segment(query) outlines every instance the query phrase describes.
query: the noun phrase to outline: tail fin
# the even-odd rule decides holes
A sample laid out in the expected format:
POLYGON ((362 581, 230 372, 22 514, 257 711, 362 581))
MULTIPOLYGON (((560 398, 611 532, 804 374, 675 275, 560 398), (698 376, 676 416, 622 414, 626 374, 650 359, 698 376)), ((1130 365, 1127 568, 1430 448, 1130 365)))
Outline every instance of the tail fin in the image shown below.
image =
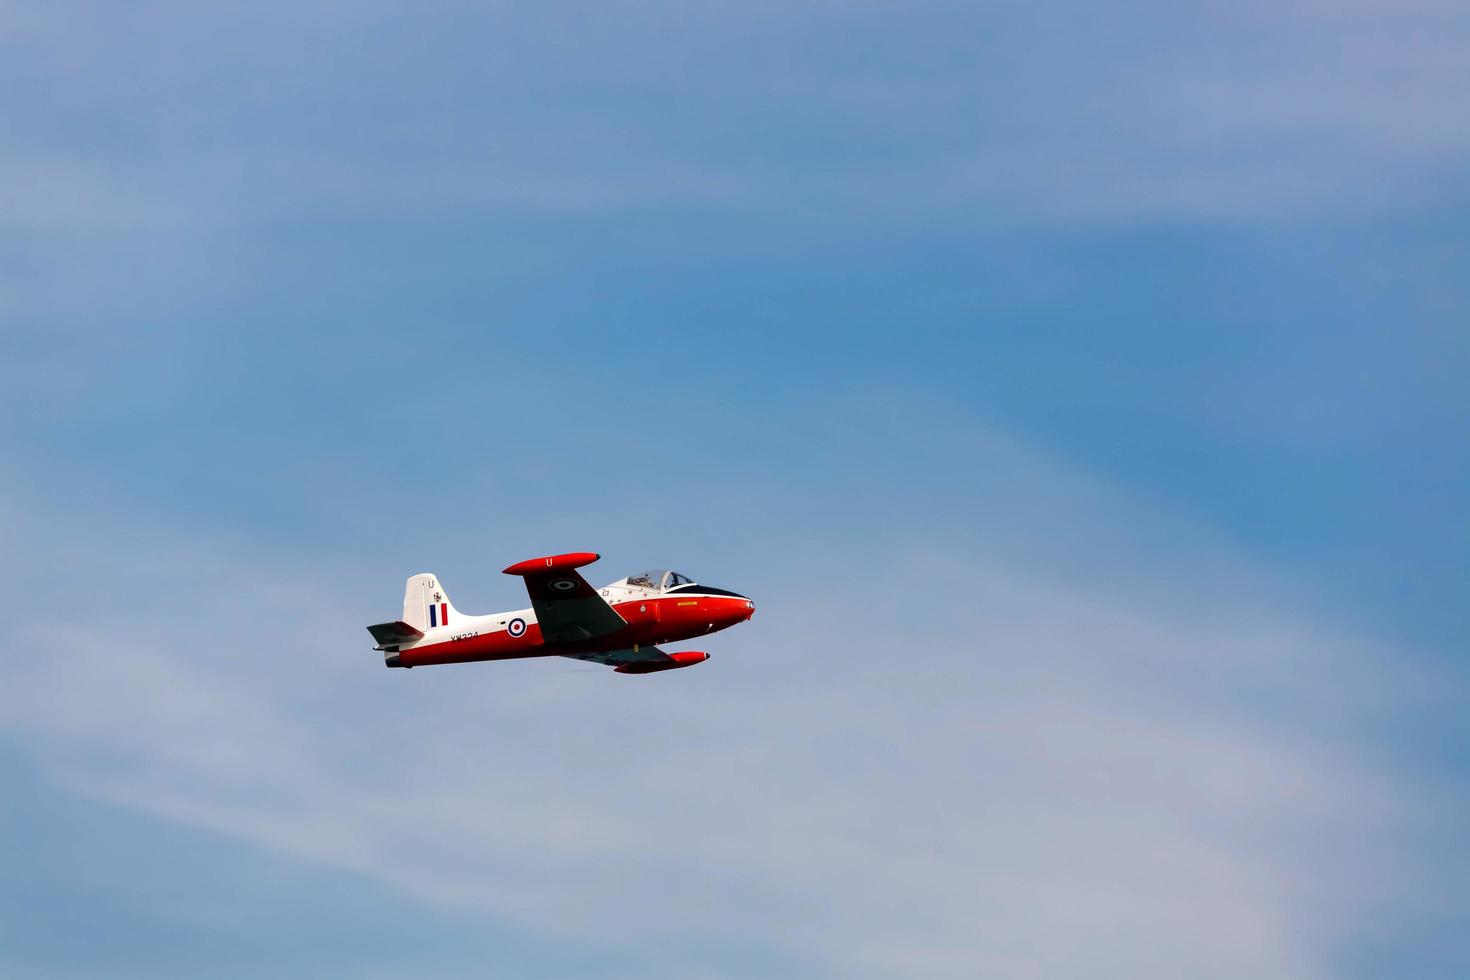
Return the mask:
POLYGON ((459 614, 454 608, 437 577, 432 573, 422 573, 407 579, 402 621, 421 631, 445 626, 458 621, 459 614))

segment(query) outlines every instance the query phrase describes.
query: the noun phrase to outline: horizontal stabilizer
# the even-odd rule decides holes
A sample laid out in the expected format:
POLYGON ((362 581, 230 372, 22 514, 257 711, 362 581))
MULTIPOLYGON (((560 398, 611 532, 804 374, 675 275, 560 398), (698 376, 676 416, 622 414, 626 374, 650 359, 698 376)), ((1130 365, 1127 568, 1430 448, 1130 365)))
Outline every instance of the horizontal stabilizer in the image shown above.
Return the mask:
POLYGON ((395 647, 424 637, 424 632, 402 621, 372 625, 367 627, 377 644, 376 649, 383 650, 391 647, 395 647))

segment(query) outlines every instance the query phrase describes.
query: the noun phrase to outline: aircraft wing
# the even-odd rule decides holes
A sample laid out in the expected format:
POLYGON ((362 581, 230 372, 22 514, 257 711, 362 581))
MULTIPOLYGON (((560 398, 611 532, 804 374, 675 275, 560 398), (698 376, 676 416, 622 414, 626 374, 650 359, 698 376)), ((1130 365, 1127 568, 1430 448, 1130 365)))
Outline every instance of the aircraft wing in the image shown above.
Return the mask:
POLYGON ((504 573, 523 577, 540 627, 543 640, 547 642, 573 642, 594 639, 627 627, 627 623, 575 569, 597 560, 600 556, 594 553, 572 553, 523 561, 506 568, 504 573))
POLYGON ((570 658, 617 667, 630 664, 642 665, 666 664, 673 666, 677 663, 673 657, 657 647, 649 645, 629 649, 597 652, 562 654, 570 658))
POLYGON ((701 651, 683 651, 669 654, 654 646, 635 646, 629 649, 591 653, 562 654, 571 658, 613 666, 616 673, 643 674, 691 666, 708 660, 710 655, 701 651))

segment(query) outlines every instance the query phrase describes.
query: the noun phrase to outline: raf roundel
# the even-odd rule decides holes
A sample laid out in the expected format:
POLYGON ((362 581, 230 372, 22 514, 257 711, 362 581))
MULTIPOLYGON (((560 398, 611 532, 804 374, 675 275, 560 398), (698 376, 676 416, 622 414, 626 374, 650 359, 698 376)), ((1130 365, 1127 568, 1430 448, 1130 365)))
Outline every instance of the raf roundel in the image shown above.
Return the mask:
POLYGON ((527 559, 507 566, 504 573, 521 579, 529 603, 485 615, 470 615, 456 610, 441 578, 432 573, 419 573, 405 580, 401 617, 367 627, 388 668, 409 668, 426 665, 566 656, 599 664, 624 674, 649 674, 688 666, 708 660, 706 651, 663 647, 702 637, 753 619, 755 604, 743 595, 704 584, 668 569, 646 571, 604 584, 589 581, 578 570, 600 559, 595 552, 574 552, 527 559))

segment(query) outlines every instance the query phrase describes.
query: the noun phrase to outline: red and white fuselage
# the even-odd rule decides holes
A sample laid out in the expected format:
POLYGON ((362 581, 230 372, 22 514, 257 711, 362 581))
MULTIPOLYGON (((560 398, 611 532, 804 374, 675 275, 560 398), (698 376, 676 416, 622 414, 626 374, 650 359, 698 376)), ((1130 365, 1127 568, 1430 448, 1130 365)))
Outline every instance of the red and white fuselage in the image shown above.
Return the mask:
POLYGON ((430 573, 413 576, 406 584, 403 621, 369 627, 391 668, 547 656, 564 656, 608 664, 625 673, 645 673, 688 666, 709 658, 704 652, 664 653, 658 646, 707 635, 752 618, 754 601, 738 593, 699 584, 675 572, 663 571, 627 577, 595 590, 574 570, 599 558, 594 553, 575 553, 528 560, 506 568, 504 573, 524 577, 532 607, 487 615, 464 615, 454 608, 437 577, 430 573))

